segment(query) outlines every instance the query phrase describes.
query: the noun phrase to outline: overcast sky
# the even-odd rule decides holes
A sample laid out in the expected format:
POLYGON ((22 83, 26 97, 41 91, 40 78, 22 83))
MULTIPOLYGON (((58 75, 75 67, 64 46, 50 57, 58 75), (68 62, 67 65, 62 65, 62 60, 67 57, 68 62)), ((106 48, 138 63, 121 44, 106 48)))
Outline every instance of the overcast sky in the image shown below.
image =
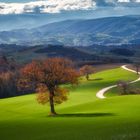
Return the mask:
MULTIPOLYGON (((110 7, 114 10, 120 9, 123 10, 130 8, 131 8, 131 12, 133 10, 135 10, 137 15, 137 13, 140 13, 140 0, 0 0, 0 14, 13 14, 32 13, 60 13, 65 11, 69 11, 86 10, 86 11, 89 10, 97 11, 102 8, 106 8, 106 9, 108 12, 107 8, 110 7), (136 8, 137 10, 134 9, 136 8)), ((119 10, 118 11, 119 13, 119 10)))

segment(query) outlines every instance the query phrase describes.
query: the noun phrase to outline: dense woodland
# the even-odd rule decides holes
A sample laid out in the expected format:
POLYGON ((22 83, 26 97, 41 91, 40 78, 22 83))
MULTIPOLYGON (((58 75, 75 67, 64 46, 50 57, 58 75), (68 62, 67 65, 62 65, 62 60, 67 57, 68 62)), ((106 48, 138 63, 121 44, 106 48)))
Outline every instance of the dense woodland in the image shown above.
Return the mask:
POLYGON ((0 98, 3 98, 13 96, 18 95, 18 90, 16 85, 16 81, 18 76, 18 72, 17 71, 18 67, 15 61, 13 60, 8 60, 5 56, 1 56, 0 59, 0 98))

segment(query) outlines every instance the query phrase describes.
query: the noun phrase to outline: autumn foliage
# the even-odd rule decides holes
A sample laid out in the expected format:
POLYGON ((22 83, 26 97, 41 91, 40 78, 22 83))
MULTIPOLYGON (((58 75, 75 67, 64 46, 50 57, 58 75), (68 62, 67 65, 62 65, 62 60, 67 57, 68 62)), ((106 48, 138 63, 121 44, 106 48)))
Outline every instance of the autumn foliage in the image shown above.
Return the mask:
POLYGON ((8 59, 8 58, 4 56, 0 56, 0 98, 12 97, 15 96, 19 94, 18 91, 17 87, 18 71, 18 66, 14 60, 12 59, 8 59))
POLYGON ((80 71, 82 75, 85 75, 87 80, 89 80, 89 74, 92 74, 94 71, 93 66, 89 65, 84 65, 84 66, 80 68, 80 71))
POLYGON ((67 96, 68 90, 64 88, 60 87, 60 85, 66 84, 70 84, 75 85, 73 84, 78 84, 78 80, 79 74, 75 68, 74 69, 74 64, 70 60, 62 58, 49 58, 49 59, 38 61, 33 61, 32 63, 28 64, 22 69, 21 70, 21 78, 19 81, 21 87, 23 87, 30 88, 28 87, 36 88, 37 93, 37 101, 42 104, 50 103, 50 109, 51 115, 55 115, 56 113, 54 108, 54 104, 59 104, 67 100, 67 96))
POLYGON ((17 77, 16 73, 12 72, 8 71, 10 72, 4 72, 0 74, 0 98, 3 98, 10 97, 14 96, 18 94, 18 90, 16 85, 17 81, 17 77))
MULTIPOLYGON (((38 92, 37 97, 38 104, 39 103, 44 105, 49 102, 49 91, 47 87, 43 85, 39 85, 37 89, 37 94, 38 92)), ((54 99, 54 104, 60 104, 68 99, 67 96, 67 95, 69 91, 67 89, 63 88, 57 87, 54 92, 54 96, 55 94, 54 99)))

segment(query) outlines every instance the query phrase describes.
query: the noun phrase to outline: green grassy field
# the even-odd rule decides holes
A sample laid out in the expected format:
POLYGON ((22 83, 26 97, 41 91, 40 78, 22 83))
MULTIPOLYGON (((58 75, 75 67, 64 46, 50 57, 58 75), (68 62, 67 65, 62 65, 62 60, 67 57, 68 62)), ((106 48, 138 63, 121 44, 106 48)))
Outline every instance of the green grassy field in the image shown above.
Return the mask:
POLYGON ((5 99, 0 99, 0 139, 3 140, 139 140, 140 138, 140 103, 139 105, 140 96, 123 96, 113 97, 102 100, 96 98, 96 92, 102 88, 117 83, 115 82, 121 79, 128 80, 133 80, 137 78, 135 74, 126 71, 120 68, 117 69, 109 70, 98 73, 91 76, 91 80, 87 82, 83 77, 80 84, 77 88, 71 88, 68 101, 60 105, 56 106, 56 110, 60 115, 56 117, 48 117, 47 115, 49 111, 49 106, 42 106, 37 103, 35 94, 5 99))

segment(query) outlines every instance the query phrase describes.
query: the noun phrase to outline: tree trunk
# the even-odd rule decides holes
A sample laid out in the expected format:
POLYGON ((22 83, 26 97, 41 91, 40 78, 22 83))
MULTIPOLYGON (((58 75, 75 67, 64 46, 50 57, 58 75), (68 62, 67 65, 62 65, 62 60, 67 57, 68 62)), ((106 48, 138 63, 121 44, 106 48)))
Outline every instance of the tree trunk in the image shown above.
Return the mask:
POLYGON ((139 68, 137 66, 136 70, 137 68, 136 72, 137 70, 137 75, 139 75, 139 68))
POLYGON ((89 80, 89 74, 86 74, 86 79, 89 80))
POLYGON ((125 95, 127 94, 127 87, 123 87, 124 96, 125 95))
POLYGON ((56 114, 54 106, 54 98, 53 100, 54 96, 54 92, 51 92, 50 95, 49 99, 50 101, 50 116, 55 116, 56 114))

